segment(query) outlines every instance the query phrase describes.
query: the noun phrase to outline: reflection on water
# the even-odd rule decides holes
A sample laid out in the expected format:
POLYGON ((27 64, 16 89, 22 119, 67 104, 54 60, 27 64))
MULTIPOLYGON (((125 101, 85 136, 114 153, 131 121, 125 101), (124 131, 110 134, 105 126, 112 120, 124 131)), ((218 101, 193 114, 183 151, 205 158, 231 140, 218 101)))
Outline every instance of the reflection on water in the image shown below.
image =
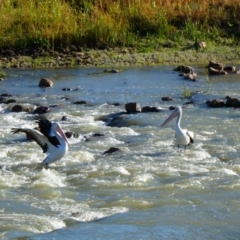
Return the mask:
POLYGON ((69 139, 70 147, 68 155, 52 166, 50 170, 41 169, 38 164, 44 159, 44 155, 38 145, 33 142, 27 141, 25 135, 14 135, 9 132, 11 127, 35 127, 32 113, 14 113, 10 111, 13 104, 0 104, 0 130, 4 135, 0 140, 1 173, 0 178, 0 217, 1 221, 0 236, 4 239, 28 236, 32 239, 63 239, 68 238, 95 239, 124 239, 134 237, 138 239, 194 239, 197 235, 199 239, 237 239, 239 235, 239 176, 240 172, 239 157, 239 109, 225 108, 209 109, 204 102, 217 98, 224 99, 227 95, 237 97, 240 83, 238 75, 230 75, 208 78, 203 68, 195 67, 198 77, 198 82, 183 81, 171 67, 163 67, 126 69, 118 74, 90 74, 99 71, 95 69, 36 70, 8 70, 6 81, 0 82, 0 94, 8 93, 21 104, 29 103, 33 106, 50 106, 55 105, 47 115, 48 119, 59 121, 64 130, 78 133, 79 137, 69 139), (186 150, 177 148, 174 141, 174 122, 163 128, 159 127, 170 113, 169 106, 184 104, 187 100, 180 97, 186 89, 199 92, 193 96, 194 104, 188 105, 184 110, 181 125, 195 132, 196 138, 195 143, 186 150), (125 102, 138 102, 142 106, 152 106, 165 110, 155 113, 123 114, 120 119, 121 127, 107 126, 108 117, 125 111, 124 106, 125 102), (55 81, 52 88, 42 89, 37 86, 41 77, 47 77, 55 81), (102 154, 111 147, 118 147, 122 151, 111 155, 102 154), (175 100, 171 102, 161 102, 162 96, 170 96, 175 100), (78 105, 73 103, 82 100, 86 101, 87 105, 78 105), (90 137, 95 133, 100 133, 101 137, 90 137), (67 116, 67 121, 61 121, 62 116, 67 116), (63 91, 62 88, 71 88, 71 91, 63 91))

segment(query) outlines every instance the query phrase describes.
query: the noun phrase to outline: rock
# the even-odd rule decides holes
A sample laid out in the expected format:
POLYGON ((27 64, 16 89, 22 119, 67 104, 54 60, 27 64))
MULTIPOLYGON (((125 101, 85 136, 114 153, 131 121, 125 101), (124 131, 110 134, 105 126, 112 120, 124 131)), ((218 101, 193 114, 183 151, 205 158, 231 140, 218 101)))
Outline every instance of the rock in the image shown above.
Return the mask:
POLYGON ((209 70, 209 75, 226 75, 227 73, 227 72, 223 70, 219 70, 212 67, 210 67, 209 70))
POLYGON ((206 103, 209 107, 214 108, 224 107, 225 105, 224 101, 219 99, 215 99, 211 101, 207 101, 206 103))
POLYGON ((161 100, 164 101, 173 101, 173 98, 172 98, 168 96, 164 97, 163 96, 161 100))
POLYGON ((0 95, 2 97, 12 97, 12 95, 7 93, 3 94, 0 95))
POLYGON ((231 107, 240 108, 240 99, 238 98, 231 97, 227 96, 226 99, 227 97, 226 106, 227 107, 231 107))
POLYGON ((12 107, 12 111, 15 112, 22 112, 23 110, 23 106, 21 105, 15 105, 12 107))
POLYGON ((46 78, 42 78, 40 81, 38 86, 41 87, 50 87, 54 85, 54 84, 50 79, 46 78))
POLYGON ((39 107, 38 107, 32 112, 35 114, 44 114, 50 111, 50 108, 49 107, 41 106, 39 107))
POLYGON ((189 74, 184 74, 183 78, 186 80, 195 81, 196 81, 196 79, 197 75, 194 73, 187 73, 189 74))
POLYGON ((77 104, 82 105, 87 104, 87 102, 83 100, 79 101, 77 101, 72 104, 77 104))
POLYGON ((68 117, 66 116, 62 116, 61 121, 67 121, 68 119, 68 117))
POLYGON ((176 108, 174 106, 170 106, 169 109, 170 110, 174 110, 176 108))
POLYGON ((224 66, 224 64, 220 62, 211 61, 210 59, 208 66, 206 67, 211 68, 213 68, 219 70, 223 70, 224 66))
POLYGON ((146 106, 142 108, 142 112, 158 112, 161 110, 155 107, 146 106))
POLYGON ((62 91, 71 91, 73 89, 69 88, 63 88, 62 91))
POLYGON ((125 104, 125 108, 128 114, 129 113, 134 113, 141 112, 141 108, 140 104, 134 102, 130 102, 130 103, 125 104))
POLYGON ((118 148, 112 147, 110 148, 102 154, 110 154, 116 152, 121 152, 122 150, 118 148))
POLYGON ((236 67, 234 66, 226 66, 226 68, 225 66, 223 70, 227 72, 228 73, 232 73, 236 72, 236 67))
POLYGON ((198 51, 200 49, 205 49, 206 47, 206 43, 202 41, 196 41, 194 44, 194 48, 198 51))
POLYGON ((6 104, 15 103, 17 101, 14 99, 10 99, 6 101, 6 104))
POLYGON ((107 73, 119 73, 120 71, 116 69, 113 69, 109 70, 105 69, 104 72, 107 73))
POLYGON ((85 141, 92 141, 96 139, 97 138, 105 136, 104 134, 99 133, 95 133, 90 136, 86 137, 85 136, 85 141))
POLYGON ((75 138, 78 138, 79 136, 79 134, 72 132, 65 132, 66 137, 69 138, 73 138, 71 137, 75 138))
POLYGON ((185 74, 189 73, 193 73, 193 68, 189 66, 179 65, 181 66, 176 67, 178 68, 172 69, 175 71, 179 71, 183 73, 187 73, 185 74))

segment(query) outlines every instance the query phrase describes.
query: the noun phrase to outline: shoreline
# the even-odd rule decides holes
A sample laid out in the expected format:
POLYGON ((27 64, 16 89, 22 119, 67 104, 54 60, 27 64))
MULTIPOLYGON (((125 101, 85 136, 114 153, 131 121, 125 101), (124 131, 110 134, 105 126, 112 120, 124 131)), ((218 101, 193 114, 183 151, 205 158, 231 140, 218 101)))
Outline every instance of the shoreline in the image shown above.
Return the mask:
POLYGON ((200 65, 207 65, 210 60, 232 64, 240 64, 240 50, 235 47, 223 46, 197 51, 195 49, 179 50, 165 48, 150 52, 140 52, 133 48, 118 48, 102 50, 96 50, 90 49, 82 51, 75 51, 61 52, 41 50, 34 54, 24 55, 16 54, 12 51, 8 50, 4 54, 0 54, 0 69, 8 69, 19 68, 23 69, 54 68, 71 68, 78 67, 82 68, 95 67, 104 67, 109 68, 124 67, 147 66, 170 65, 191 65, 195 64, 200 65))

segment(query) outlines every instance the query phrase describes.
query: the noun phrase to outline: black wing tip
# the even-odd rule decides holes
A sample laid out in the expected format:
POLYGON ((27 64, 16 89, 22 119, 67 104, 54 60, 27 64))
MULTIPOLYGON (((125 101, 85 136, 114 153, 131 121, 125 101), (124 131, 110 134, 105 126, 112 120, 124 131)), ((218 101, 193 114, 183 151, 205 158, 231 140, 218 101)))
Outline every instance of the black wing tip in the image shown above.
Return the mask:
POLYGON ((11 128, 11 132, 14 134, 15 134, 21 131, 21 129, 17 128, 11 128))

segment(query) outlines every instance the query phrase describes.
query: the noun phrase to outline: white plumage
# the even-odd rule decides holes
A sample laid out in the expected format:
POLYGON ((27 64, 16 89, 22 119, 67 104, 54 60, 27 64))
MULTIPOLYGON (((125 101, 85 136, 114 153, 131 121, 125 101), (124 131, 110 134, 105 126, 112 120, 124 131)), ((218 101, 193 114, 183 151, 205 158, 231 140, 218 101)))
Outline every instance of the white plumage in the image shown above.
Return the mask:
POLYGON ((170 116, 169 116, 161 126, 163 126, 170 122, 173 118, 178 117, 176 122, 175 131, 176 142, 179 148, 181 145, 184 146, 186 150, 186 148, 188 145, 194 142, 194 133, 185 129, 182 129, 180 125, 181 120, 182 116, 182 107, 178 106, 177 106, 170 116))
POLYGON ((43 135, 42 133, 35 129, 23 128, 12 128, 12 131, 15 135, 15 133, 24 132, 28 137, 29 138, 33 140, 42 148, 43 152, 47 154, 47 157, 43 160, 42 164, 45 169, 48 169, 50 164, 55 162, 59 160, 65 156, 67 154, 68 150, 68 141, 59 124, 55 122, 53 122, 51 126, 51 131, 53 135, 59 140, 59 144, 55 145, 50 142, 48 138, 43 135))

